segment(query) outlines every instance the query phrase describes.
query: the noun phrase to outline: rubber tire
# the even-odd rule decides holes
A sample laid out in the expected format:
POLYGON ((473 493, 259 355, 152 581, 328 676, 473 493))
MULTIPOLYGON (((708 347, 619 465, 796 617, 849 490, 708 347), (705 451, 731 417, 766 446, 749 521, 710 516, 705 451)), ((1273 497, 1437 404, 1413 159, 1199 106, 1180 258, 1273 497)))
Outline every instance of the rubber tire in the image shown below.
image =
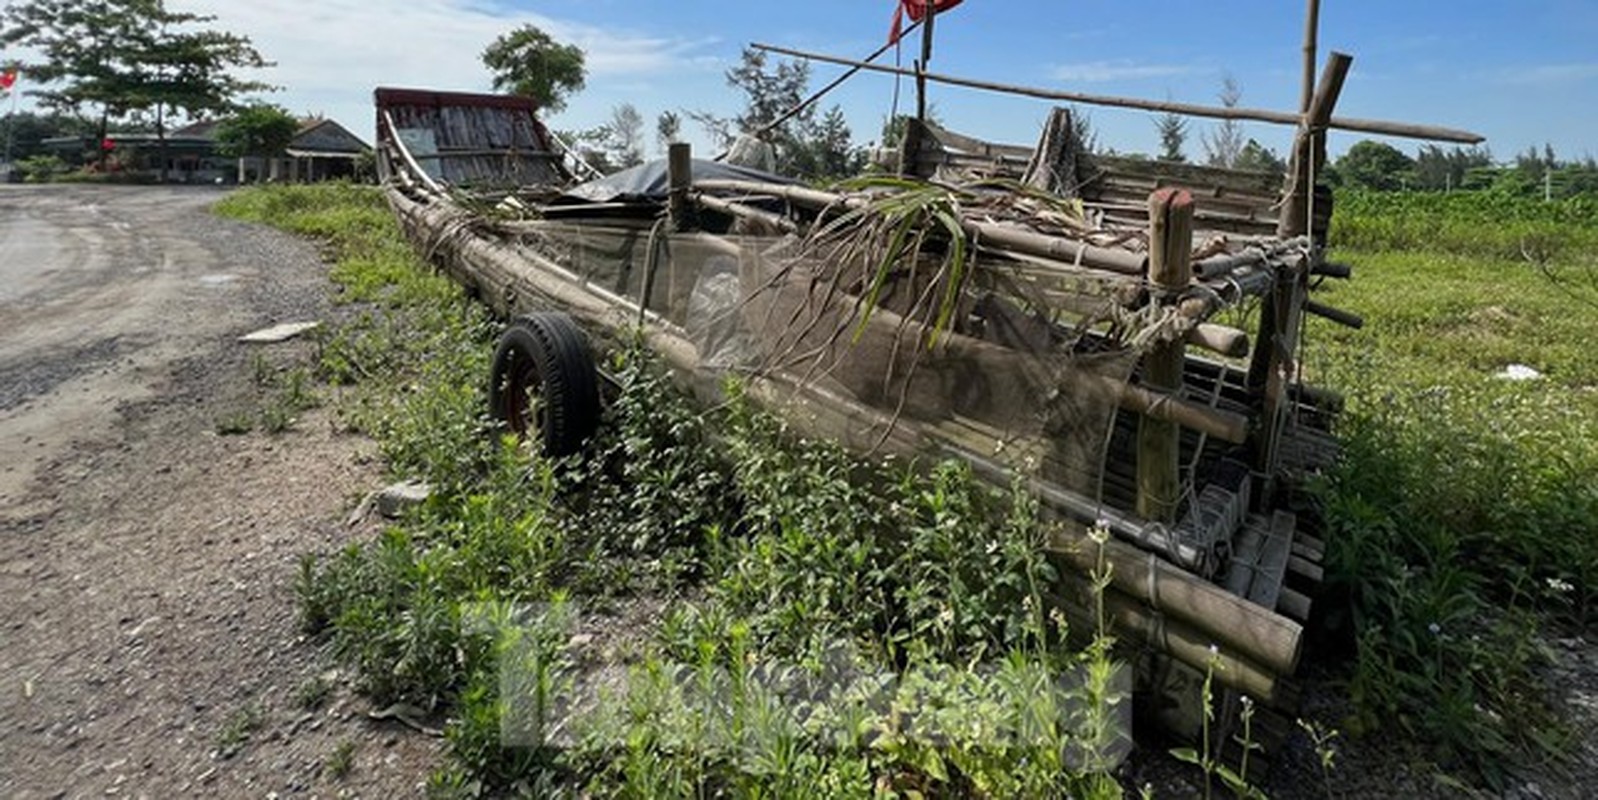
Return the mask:
POLYGON ((596 428, 600 415, 597 372, 592 352, 582 331, 566 314, 552 312, 531 314, 515 318, 500 339, 493 358, 488 396, 491 417, 505 429, 523 438, 536 434, 545 454, 559 457, 579 452, 596 428), (537 412, 530 417, 527 399, 531 396, 538 400, 537 412))

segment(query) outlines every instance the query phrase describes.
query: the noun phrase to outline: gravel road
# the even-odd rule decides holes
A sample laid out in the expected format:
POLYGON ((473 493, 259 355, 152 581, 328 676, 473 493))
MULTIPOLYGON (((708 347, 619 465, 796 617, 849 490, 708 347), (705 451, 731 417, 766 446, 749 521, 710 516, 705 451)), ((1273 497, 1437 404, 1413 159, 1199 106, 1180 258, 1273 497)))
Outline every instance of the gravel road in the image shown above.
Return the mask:
POLYGON ((292 586, 298 555, 372 533, 340 523, 354 499, 381 478, 369 442, 341 433, 323 412, 310 412, 283 435, 219 436, 217 421, 260 407, 259 371, 305 361, 313 345, 304 341, 250 350, 235 341, 243 333, 277 322, 324 318, 328 313, 326 270, 309 242, 208 214, 216 189, 45 186, 0 189, 0 548, 0 797, 149 796, 308 794, 414 795, 435 759, 437 743, 389 722, 373 722, 295 629, 292 586), (352 769, 342 778, 325 766, 341 748, 351 754, 352 769), (306 688, 325 681, 332 688, 325 703, 313 704, 306 688))

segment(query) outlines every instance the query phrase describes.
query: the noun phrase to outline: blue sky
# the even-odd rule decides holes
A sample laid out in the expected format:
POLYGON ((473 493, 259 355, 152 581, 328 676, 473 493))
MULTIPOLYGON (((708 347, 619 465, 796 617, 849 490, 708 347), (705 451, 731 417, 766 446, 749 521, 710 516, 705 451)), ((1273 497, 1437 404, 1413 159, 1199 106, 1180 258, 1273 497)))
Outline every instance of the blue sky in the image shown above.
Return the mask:
MULTIPOLYGON (((894 0, 702 1, 628 0, 167 0, 170 7, 217 14, 217 25, 249 36, 279 66, 262 76, 286 88, 269 98, 298 113, 319 112, 338 119, 364 137, 372 133, 370 91, 377 83, 485 91, 490 81, 477 56, 494 36, 523 23, 535 24, 589 51, 589 84, 552 123, 559 128, 581 128, 601 123, 617 103, 632 102, 651 121, 660 111, 703 109, 729 115, 740 103, 721 75, 751 40, 859 57, 884 42, 894 0)), ((1547 141, 1563 156, 1598 155, 1598 0, 1403 2, 1367 0, 1323 0, 1321 54, 1336 48, 1356 57, 1338 114, 1439 124, 1482 132, 1500 160, 1547 141)), ((1299 1, 971 0, 940 17, 934 70, 997 81, 1087 92, 1212 103, 1226 73, 1238 80, 1245 105, 1290 110, 1297 106, 1303 6, 1299 1)), ((1002 97, 951 87, 934 87, 932 98, 941 117, 955 129, 998 141, 1031 142, 1049 107, 1043 101, 1002 97)), ((893 99, 893 78, 862 74, 829 99, 845 108, 858 141, 874 140, 893 99)), ((1090 112, 1103 143, 1125 151, 1154 150, 1157 138, 1150 114, 1096 108, 1090 112)), ((1284 128, 1249 123, 1246 134, 1282 151, 1291 133, 1284 128)), ((814 66, 815 84, 830 79, 838 67, 814 66)), ((1188 150, 1198 155, 1197 133, 1209 123, 1195 120, 1188 150)), ((1343 133, 1332 142, 1338 152, 1361 137, 1343 133)), ((913 103, 908 81, 902 102, 913 103)), ((1416 143, 1394 142, 1412 152, 1416 143)))

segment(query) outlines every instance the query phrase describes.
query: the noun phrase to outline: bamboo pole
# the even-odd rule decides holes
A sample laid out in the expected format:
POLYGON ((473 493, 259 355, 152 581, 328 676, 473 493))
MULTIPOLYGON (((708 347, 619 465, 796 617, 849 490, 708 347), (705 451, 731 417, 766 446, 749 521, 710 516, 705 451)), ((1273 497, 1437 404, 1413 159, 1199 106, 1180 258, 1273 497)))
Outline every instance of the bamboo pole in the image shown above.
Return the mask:
POLYGON ((927 120, 927 75, 933 51, 935 19, 937 12, 936 5, 929 0, 925 0, 921 48, 921 56, 917 63, 917 119, 923 122, 927 120))
MULTIPOLYGON (((1251 447, 1254 471, 1271 477, 1276 472, 1280 439, 1290 408, 1289 386, 1296 379, 1298 334, 1308 293, 1308 266, 1303 264, 1277 273, 1273 289, 1265 295, 1261 310, 1258 346, 1251 360, 1248 384, 1251 394, 1260 398, 1260 425, 1251 447)), ((1284 207, 1278 222, 1278 234, 1282 239, 1308 235, 1314 240, 1309 210, 1314 194, 1314 179, 1325 158, 1325 129, 1335 107, 1353 59, 1345 53, 1332 52, 1296 137, 1288 186, 1284 191, 1284 207)), ((1261 495, 1267 502, 1273 487, 1268 480, 1261 495)))
MULTIPOLYGON (((1215 107, 1169 101, 1155 101, 1026 87, 927 72, 926 80, 956 86, 1045 99, 1158 112, 1167 112, 1205 118, 1247 120, 1287 125, 1299 125, 1301 114, 1240 107, 1215 107)), ((1340 130, 1379 134, 1407 138, 1474 144, 1484 141, 1485 137, 1471 132, 1437 126, 1340 117, 1330 120, 1328 127, 1340 130)), ((887 74, 915 77, 916 71, 862 62, 771 45, 756 43, 751 45, 754 49, 887 74)))
POLYGON ((670 217, 673 230, 678 233, 689 231, 694 227, 693 210, 689 197, 693 181, 693 173, 691 145, 684 143, 670 143, 668 150, 668 200, 670 217))
MULTIPOLYGON (((1144 255, 1130 251, 1098 247, 1074 240, 1032 232, 997 223, 984 223, 962 218, 962 228, 983 245, 1071 263, 1124 275, 1143 276, 1146 272, 1147 259, 1144 255)), ((696 187, 702 190, 732 192, 777 197, 814 210, 833 208, 860 210, 869 208, 869 201, 863 198, 837 194, 797 186, 734 180, 708 180, 696 182, 696 187)))
POLYGON ((1310 201, 1314 191, 1314 181, 1325 161, 1325 130, 1329 123, 1352 63, 1352 56, 1334 51, 1329 58, 1314 96, 1299 128, 1291 161, 1290 179, 1284 190, 1284 208, 1278 219, 1278 236, 1287 239, 1312 234, 1308 217, 1310 201))
MULTIPOLYGON (((1194 200, 1186 190, 1168 188, 1153 192, 1148 201, 1150 236, 1148 275, 1151 288, 1157 295, 1173 297, 1187 287, 1192 277, 1191 262, 1194 200)), ((1137 512, 1146 519, 1167 523, 1173 522, 1181 498, 1179 429, 1170 422, 1144 417, 1139 421, 1137 457, 1138 479, 1137 512)), ((1181 395, 1184 358, 1184 341, 1178 340, 1155 344, 1144 357, 1142 380, 1150 389, 1173 395, 1181 395)))
MULTIPOLYGON (((754 138, 761 138, 803 112, 829 93, 860 72, 862 68, 856 67, 848 70, 770 122, 753 132, 754 138)), ((873 62, 897 44, 897 39, 882 46, 865 58, 864 62, 868 64, 873 62)), ((909 34, 923 23, 913 20, 902 32, 900 36, 909 34)), ((717 156, 715 160, 719 162, 724 161, 732 151, 728 150, 717 156)))
POLYGON ((1303 65, 1300 108, 1301 113, 1309 113, 1314 92, 1315 72, 1317 58, 1320 0, 1308 0, 1303 49, 1303 65))
POLYGON ((731 216, 752 220, 762 225, 788 233, 796 233, 800 227, 792 220, 780 215, 760 210, 746 205, 696 192, 691 197, 692 201, 711 210, 731 216))

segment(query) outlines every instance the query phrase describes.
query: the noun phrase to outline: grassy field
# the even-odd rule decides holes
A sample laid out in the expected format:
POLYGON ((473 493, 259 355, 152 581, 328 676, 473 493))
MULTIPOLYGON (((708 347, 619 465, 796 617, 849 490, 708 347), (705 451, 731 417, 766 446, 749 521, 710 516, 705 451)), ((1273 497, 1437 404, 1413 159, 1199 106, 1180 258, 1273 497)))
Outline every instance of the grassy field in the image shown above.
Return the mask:
MULTIPOLYGON (((305 559, 299 588, 306 629, 325 639, 377 703, 408 702, 446 718, 451 757, 433 779, 436 794, 559 789, 598 796, 879 796, 884 795, 1119 796, 1104 768, 1111 720, 1125 708, 1103 630, 1076 631, 1077 648, 1060 646, 1069 627, 1043 598, 1053 567, 1037 555, 1042 531, 1028 497, 984 488, 956 464, 918 473, 896 464, 863 464, 825 443, 793 441, 777 422, 737 402, 708 416, 683 401, 646 357, 616 354, 623 390, 587 460, 549 463, 491 435, 482 394, 495 326, 453 286, 416 262, 374 190, 320 185, 242 191, 219 209, 325 240, 341 295, 363 311, 324 343, 320 378, 338 390, 344 423, 377 437, 394 473, 432 481, 436 497, 377 541, 305 559), (580 726, 554 729, 553 705, 587 669, 621 663, 628 692, 598 701, 580 726), (773 689, 843 664, 848 669, 796 715, 775 713, 793 694, 773 689), (937 748, 896 724, 907 717, 938 721, 937 748), (584 628, 596 609, 630 635, 584 628), (864 697, 878 700, 857 718, 833 714, 864 697), (528 746, 504 747, 502 735, 514 729, 528 746)), ((1340 197, 1338 253, 1357 265, 1355 281, 1322 287, 1322 299, 1367 315, 1362 333, 1313 324, 1309 360, 1316 378, 1347 393, 1347 464, 1326 486, 1332 589, 1342 601, 1350 658, 1333 673, 1356 701, 1347 732, 1389 734, 1464 781, 1490 781, 1520 761, 1560 752, 1563 732, 1536 683, 1540 631, 1590 624, 1598 559, 1595 431, 1598 375, 1581 322, 1598 298, 1584 286, 1594 228, 1584 211, 1512 206, 1501 226, 1451 198, 1340 197), (1534 366, 1544 378, 1520 383, 1494 377, 1507 364, 1534 366)), ((1248 777, 1217 773, 1217 789, 1248 777)))
POLYGON ((1533 671, 1540 658, 1539 635, 1591 625, 1598 575, 1598 365, 1590 316, 1597 307, 1598 218, 1589 200, 1550 204, 1482 195, 1416 195, 1341 196, 1331 240, 1337 256, 1356 265, 1354 281, 1323 285, 1320 299, 1364 315, 1369 325, 1359 332, 1317 322, 1311 325, 1308 363, 1317 380, 1346 392, 1350 404, 1341 428, 1348 457, 1328 494, 1334 531, 1329 542, 1334 585, 1348 599, 1357 646, 1348 682, 1361 713, 1349 724, 1357 731, 1397 727, 1449 768, 1493 775, 1518 760, 1560 750, 1561 727, 1545 707, 1533 671), (1532 367, 1543 377, 1519 382, 1500 376, 1511 364, 1532 367), (1542 252, 1542 263, 1526 259, 1523 250, 1542 252))

